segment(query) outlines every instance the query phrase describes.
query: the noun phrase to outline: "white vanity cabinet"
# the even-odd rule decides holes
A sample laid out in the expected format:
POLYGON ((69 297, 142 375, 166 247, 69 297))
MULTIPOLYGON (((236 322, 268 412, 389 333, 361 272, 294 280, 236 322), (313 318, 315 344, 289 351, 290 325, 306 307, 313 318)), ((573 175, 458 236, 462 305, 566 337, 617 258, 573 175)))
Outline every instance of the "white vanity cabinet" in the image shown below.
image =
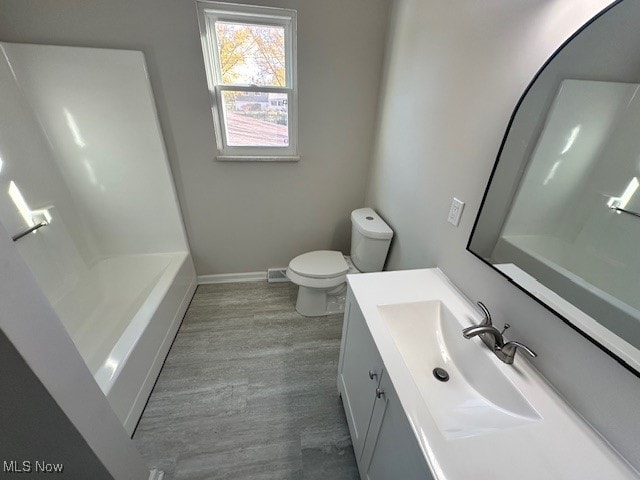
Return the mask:
POLYGON ((566 403, 523 357, 516 356, 513 365, 505 364, 478 339, 468 340, 462 334, 462 330, 483 320, 473 306, 438 269, 423 269, 350 275, 338 372, 338 388, 341 394, 362 480, 513 480, 515 471, 518 480, 578 480, 593 479, 640 480, 640 475, 587 424, 566 403), (445 368, 449 379, 443 382, 431 373, 436 367, 445 368), (497 454, 500 458, 500 468, 487 468, 497 454))
POLYGON ((383 371, 383 363, 360 309, 349 290, 346 302, 339 364, 338 389, 341 394, 350 431, 354 450, 357 460, 361 456, 376 397, 376 393, 383 371), (348 339, 348 347, 345 349, 345 339, 348 339))
POLYGON ((354 451, 362 479, 377 480, 432 480, 431 474, 389 377, 384 371, 383 362, 360 309, 349 289, 346 304, 339 364, 338 388, 341 395, 352 439, 354 451))
POLYGON ((382 378, 377 394, 364 448, 359 464, 361 476, 369 480, 389 480, 393 479, 412 480, 432 480, 432 477, 397 396, 387 375, 382 378))

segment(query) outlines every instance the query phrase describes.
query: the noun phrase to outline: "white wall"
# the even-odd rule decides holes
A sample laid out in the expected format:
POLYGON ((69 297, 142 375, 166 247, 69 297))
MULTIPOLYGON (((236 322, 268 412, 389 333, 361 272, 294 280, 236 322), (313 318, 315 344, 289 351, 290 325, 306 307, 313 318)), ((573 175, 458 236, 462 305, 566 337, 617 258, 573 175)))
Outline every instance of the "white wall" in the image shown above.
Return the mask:
POLYGON ((0 173, 0 220, 13 236, 29 226, 9 194, 9 189, 12 181, 32 210, 47 208, 53 218, 50 225, 15 244, 51 301, 59 299, 73 289, 81 275, 100 253, 98 242, 81 213, 81 207, 72 196, 65 180, 57 166, 51 145, 16 81, 0 45, 0 103, 2 107, 0 118, 0 158, 2 162, 0 173))
MULTIPOLYGON (((640 96, 636 94, 623 113, 610 139, 601 152, 601 160, 584 183, 581 194, 577 197, 574 208, 567 215, 567 222, 572 217, 574 224, 568 233, 574 236, 575 244, 586 250, 596 251, 610 262, 626 269, 629 275, 624 279, 618 279, 625 283, 630 297, 634 297, 637 303, 637 293, 640 289, 640 255, 638 255, 638 238, 640 238, 640 223, 637 218, 626 214, 617 214, 607 208, 606 203, 611 197, 620 197, 632 182, 640 180, 640 135, 640 96)), ((633 212, 640 212, 640 189, 637 189, 624 208, 633 212)), ((640 20, 640 5, 638 5, 637 16, 640 20)))
MULTIPOLYGON (((563 223, 574 219, 576 215, 567 215, 582 187, 596 165, 606 163, 610 166, 618 164, 603 153, 603 147, 616 127, 616 123, 635 94, 638 84, 567 80, 562 83, 545 121, 545 125, 513 201, 509 215, 502 231, 502 235, 559 235, 563 223)), ((607 199, 603 197, 600 204, 605 205, 607 199)), ((505 157, 505 163, 512 159, 505 157)))
MULTIPOLYGON (((53 159, 66 183, 81 218, 67 218, 67 223, 83 220, 95 238, 100 256, 183 251, 188 249, 152 95, 143 56, 140 52, 11 44, 2 46, 26 104, 31 107, 51 148, 53 159)), ((35 169, 49 169, 52 158, 37 158, 35 169)), ((5 157, 6 162, 16 163, 23 160, 15 157, 5 157)), ((50 229, 57 228, 54 221, 50 229)))
MULTIPOLYGON (((640 224, 634 216, 617 214, 607 206, 611 198, 620 197, 631 182, 638 182, 640 167, 638 163, 640 118, 639 85, 634 83, 565 80, 546 119, 545 126, 521 182, 501 234, 506 236, 535 235, 538 239, 513 238, 506 243, 499 241, 491 257, 491 262, 504 263, 513 262, 524 268, 539 281, 559 292, 567 300, 574 300, 553 286, 552 280, 544 275, 545 268, 528 270, 530 263, 520 263, 520 254, 508 242, 524 246, 530 244, 533 251, 627 304, 629 310, 640 307, 640 257, 637 253, 640 224)), ((611 328, 633 344, 640 345, 638 321, 632 317, 625 321, 611 311, 592 310, 588 308, 592 301, 574 304, 604 325, 619 324, 619 328, 611 328)), ((640 210, 640 192, 632 196, 626 208, 632 211, 640 210)), ((640 22, 640 4, 627 3, 637 8, 623 10, 626 15, 632 14, 640 22)), ((505 156, 505 163, 514 160, 505 156)), ((618 25, 613 20, 607 26, 618 25)), ((593 28, 601 27, 598 21, 593 28)))
POLYGON ((57 44, 142 50, 145 55, 198 275, 263 270, 270 266, 285 266, 294 255, 317 248, 349 249, 349 212, 362 205, 370 161, 389 0, 248 0, 247 3, 293 8, 298 10, 299 142, 302 159, 298 164, 234 164, 215 162, 215 141, 194 0, 102 0, 44 2, 37 0, 4 0, 0 8, 0 41, 57 44))
POLYGON ((507 320, 512 326, 509 336, 529 344, 539 355, 534 364, 583 416, 597 428, 636 468, 640 468, 640 423, 638 419, 637 400, 640 396, 640 380, 610 357, 540 306, 466 251, 465 247, 501 140, 513 109, 525 87, 550 54, 571 34, 609 2, 605 0, 590 0, 577 3, 570 0, 475 1, 441 2, 434 0, 396 0, 388 44, 376 148, 367 200, 390 224, 396 233, 387 267, 393 269, 438 265, 472 300, 485 300, 499 326, 507 320), (460 226, 456 228, 445 222, 450 202, 453 195, 468 202, 460 226))

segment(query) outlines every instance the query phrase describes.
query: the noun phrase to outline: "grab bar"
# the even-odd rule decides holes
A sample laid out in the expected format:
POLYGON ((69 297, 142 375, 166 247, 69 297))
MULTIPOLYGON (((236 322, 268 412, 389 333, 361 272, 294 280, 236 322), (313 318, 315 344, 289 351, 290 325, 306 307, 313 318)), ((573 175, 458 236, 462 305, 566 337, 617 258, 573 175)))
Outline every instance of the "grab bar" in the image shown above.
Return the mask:
POLYGON ((44 221, 43 221, 13 236, 12 239, 14 242, 35 231, 42 227, 43 227, 49 224, 48 223, 44 221))
POLYGON ((640 218, 640 213, 635 212, 627 210, 617 207, 611 207, 612 209, 616 211, 625 213, 640 218))

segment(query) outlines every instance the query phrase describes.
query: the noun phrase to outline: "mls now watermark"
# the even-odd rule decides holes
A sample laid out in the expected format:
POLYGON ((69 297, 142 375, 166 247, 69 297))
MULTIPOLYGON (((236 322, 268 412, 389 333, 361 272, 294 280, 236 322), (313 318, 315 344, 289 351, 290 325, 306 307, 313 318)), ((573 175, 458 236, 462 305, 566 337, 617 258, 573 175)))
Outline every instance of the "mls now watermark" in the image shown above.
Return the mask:
POLYGON ((64 468, 63 464, 59 463, 49 463, 42 460, 37 460, 34 462, 26 460, 25 461, 9 460, 11 461, 3 460, 3 472, 10 473, 30 473, 34 472, 41 473, 62 473, 64 468))

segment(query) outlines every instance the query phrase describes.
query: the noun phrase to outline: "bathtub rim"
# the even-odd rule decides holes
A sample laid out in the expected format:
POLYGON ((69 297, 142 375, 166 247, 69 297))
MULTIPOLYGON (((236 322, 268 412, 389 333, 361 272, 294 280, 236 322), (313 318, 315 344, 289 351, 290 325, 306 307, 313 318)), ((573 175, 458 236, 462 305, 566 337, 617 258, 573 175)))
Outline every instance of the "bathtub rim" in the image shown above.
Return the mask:
POLYGON ((107 397, 120 376, 132 353, 135 349, 140 339, 164 298, 171 287, 174 280, 183 264, 190 256, 189 252, 179 252, 148 254, 140 254, 147 256, 171 256, 169 262, 157 280, 149 295, 144 301, 110 351, 108 356, 93 374, 96 381, 103 392, 107 397), (115 367, 106 365, 113 356, 119 361, 115 367))

